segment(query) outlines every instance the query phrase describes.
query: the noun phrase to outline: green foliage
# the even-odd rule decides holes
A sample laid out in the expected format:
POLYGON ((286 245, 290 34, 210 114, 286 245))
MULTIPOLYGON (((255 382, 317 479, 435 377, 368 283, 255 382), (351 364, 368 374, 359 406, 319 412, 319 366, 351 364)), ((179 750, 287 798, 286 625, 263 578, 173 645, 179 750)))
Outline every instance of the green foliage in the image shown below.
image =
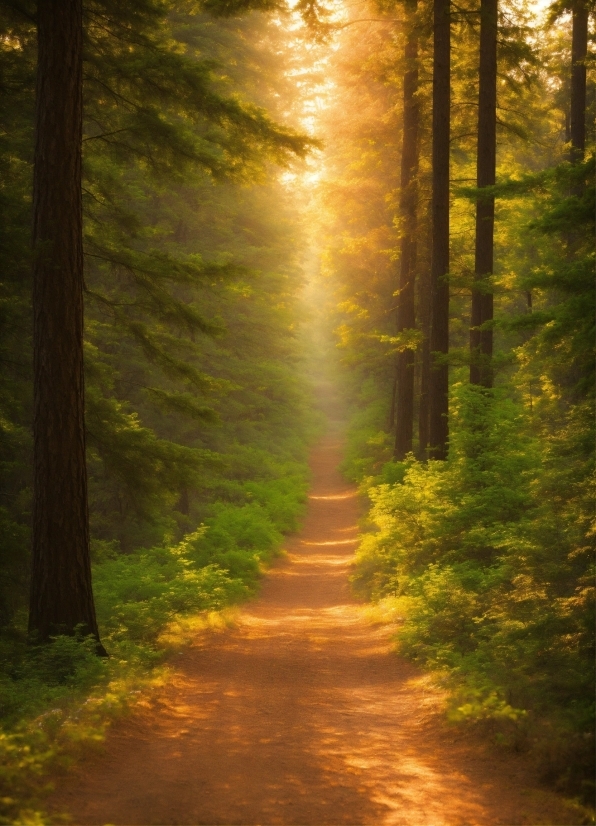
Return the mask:
POLYGON ((364 535, 358 554, 354 584, 375 599, 397 598, 397 608, 404 617, 398 636, 401 652, 448 676, 454 689, 453 713, 456 718, 499 721, 516 743, 528 737, 538 742, 535 749, 549 755, 547 772, 557 777, 563 786, 589 799, 592 792, 590 762, 594 725, 594 624, 591 508, 578 500, 578 481, 585 497, 589 496, 584 466, 571 484, 569 469, 557 462, 557 442, 546 442, 532 434, 521 403, 513 401, 507 388, 491 391, 471 386, 455 387, 452 408, 452 435, 448 462, 404 462, 389 471, 397 480, 370 486, 369 493, 373 504, 370 517, 377 531, 364 535), (564 742, 564 731, 574 746, 553 754, 553 736, 564 742), (564 770, 573 750, 574 774, 564 770))
POLYGON ((226 572, 215 565, 209 565, 199 569, 192 569, 188 560, 173 549, 156 548, 144 553, 136 553, 105 562, 95 570, 94 588, 97 601, 98 619, 107 646, 112 641, 131 641, 148 644, 154 642, 166 625, 179 615, 194 611, 222 609, 220 608, 247 595, 247 589, 241 580, 231 578, 226 572))
POLYGON ((342 472, 351 480, 357 482, 366 477, 373 475, 382 463, 390 458, 392 450, 391 438, 385 429, 387 416, 386 407, 382 399, 354 411, 351 422, 344 459, 341 466, 342 472))
POLYGON ((16 635, 1 640, 0 656, 1 660, 0 697, 3 724, 10 727, 21 720, 24 714, 31 715, 37 714, 68 696, 74 688, 81 690, 88 689, 100 680, 105 670, 105 662, 96 656, 94 640, 90 638, 61 636, 56 637, 50 646, 37 646, 28 644, 24 635, 16 635))

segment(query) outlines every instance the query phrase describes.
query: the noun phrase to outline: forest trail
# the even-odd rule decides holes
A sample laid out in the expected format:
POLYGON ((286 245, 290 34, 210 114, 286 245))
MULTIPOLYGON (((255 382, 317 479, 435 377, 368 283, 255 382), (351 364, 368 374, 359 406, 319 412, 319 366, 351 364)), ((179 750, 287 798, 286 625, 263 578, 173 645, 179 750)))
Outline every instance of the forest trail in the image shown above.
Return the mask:
POLYGON ((265 578, 260 597, 242 611, 237 626, 224 632, 203 634, 178 660, 175 678, 149 706, 113 726, 102 753, 90 756, 68 775, 50 801, 54 812, 69 811, 75 824, 291 824, 313 826, 328 824, 371 824, 389 826, 472 826, 483 824, 574 823, 564 803, 555 796, 532 785, 531 774, 520 757, 499 753, 443 723, 438 698, 412 666, 392 654, 391 627, 369 625, 350 593, 348 578, 350 560, 356 545, 358 506, 355 489, 343 480, 337 469, 341 456, 341 433, 335 428, 322 441, 312 456, 313 483, 303 530, 287 542, 287 557, 278 560, 265 578))

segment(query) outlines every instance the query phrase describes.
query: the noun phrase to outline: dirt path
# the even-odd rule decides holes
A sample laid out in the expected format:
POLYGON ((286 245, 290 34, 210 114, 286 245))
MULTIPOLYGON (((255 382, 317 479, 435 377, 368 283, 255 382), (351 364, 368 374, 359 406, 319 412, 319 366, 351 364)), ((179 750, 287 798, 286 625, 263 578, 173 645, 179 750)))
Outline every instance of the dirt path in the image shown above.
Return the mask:
POLYGON ((356 541, 357 499, 336 470, 341 446, 338 435, 330 434, 313 454, 311 503, 302 533, 287 543, 288 557, 279 561, 265 579, 260 598, 243 611, 238 626, 223 633, 204 635, 182 658, 175 680, 151 707, 114 726, 107 739, 105 752, 78 766, 52 800, 56 811, 69 810, 76 824, 294 824, 302 826, 329 824, 382 824, 386 826, 473 826, 477 824, 574 823, 556 796, 533 789, 521 759, 499 755, 444 725, 433 693, 425 690, 417 671, 391 653, 390 630, 365 623, 361 607, 352 600, 346 576, 356 541))

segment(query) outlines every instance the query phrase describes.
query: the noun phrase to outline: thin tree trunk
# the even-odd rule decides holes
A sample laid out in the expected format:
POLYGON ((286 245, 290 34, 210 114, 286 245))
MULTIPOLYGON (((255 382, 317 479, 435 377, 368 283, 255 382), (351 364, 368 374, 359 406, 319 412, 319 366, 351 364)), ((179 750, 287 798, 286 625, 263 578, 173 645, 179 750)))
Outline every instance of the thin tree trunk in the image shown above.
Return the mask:
POLYGON ((447 455, 448 429, 448 366, 442 358, 449 353, 449 182, 450 112, 450 0, 434 0, 433 96, 432 201, 432 246, 431 279, 432 301, 430 346, 432 359, 429 393, 429 453, 431 458, 445 459, 447 455))
MULTIPOLYGON (((423 336, 418 365, 419 375, 418 420, 418 458, 422 461, 428 460, 429 428, 429 401, 431 373, 430 366, 431 300, 431 278, 430 267, 425 259, 424 266, 420 267, 417 282, 417 312, 418 324, 423 336)), ((423 243, 423 248, 429 252, 432 248, 431 227, 429 222, 424 219, 423 224, 426 236, 423 243)))
POLYGON ((585 148, 585 140, 586 130, 585 123, 586 101, 586 67, 588 28, 588 8, 581 1, 575 3, 572 13, 572 58, 571 81, 570 128, 570 139, 571 143, 570 158, 572 163, 583 160, 585 148))
POLYGON ((38 65, 33 207, 34 275, 33 302, 34 344, 34 468, 33 539, 29 631, 43 642, 55 633, 72 633, 77 627, 96 636, 101 653, 91 585, 84 416, 83 349, 83 270, 81 170, 82 138, 82 0, 38 0, 38 65))
MULTIPOLYGON (((417 204, 418 200, 419 132, 418 71, 418 40, 415 18, 418 0, 406 0, 406 22, 408 29, 405 47, 405 66, 403 93, 403 138, 401 166, 400 212, 403 223, 402 229, 397 324, 398 333, 415 328, 415 278, 417 255, 417 204)), ((394 455, 400 461, 412 450, 414 413, 414 375, 415 353, 411 348, 397 353, 397 397, 395 443, 394 455)))
POLYGON ((177 508, 179 512, 185 516, 188 516, 190 513, 190 500, 188 487, 184 485, 181 490, 178 502, 177 508))
POLYGON ((391 397, 387 428, 389 433, 394 433, 395 429, 396 401, 397 403, 397 383, 398 379, 397 374, 397 358, 393 374, 393 378, 391 392, 391 397))
POLYGON ((426 318, 420 317, 420 325, 424 335, 421 351, 420 366, 420 390, 418 414, 418 427, 419 439, 418 458, 423 461, 428 458, 427 452, 429 441, 429 411, 430 365, 430 318, 426 318))
MULTIPOLYGON (((475 283, 472 293, 471 327, 470 334, 470 383, 492 388, 493 380, 492 362, 493 344, 493 332, 490 324, 493 318, 493 298, 489 280, 493 273, 494 263, 494 227, 495 205, 494 196, 483 196, 478 198, 476 206, 475 283)), ((496 176, 496 116, 497 94, 497 46, 498 0, 481 0, 480 19, 479 100, 478 115, 477 188, 495 185, 496 176)))

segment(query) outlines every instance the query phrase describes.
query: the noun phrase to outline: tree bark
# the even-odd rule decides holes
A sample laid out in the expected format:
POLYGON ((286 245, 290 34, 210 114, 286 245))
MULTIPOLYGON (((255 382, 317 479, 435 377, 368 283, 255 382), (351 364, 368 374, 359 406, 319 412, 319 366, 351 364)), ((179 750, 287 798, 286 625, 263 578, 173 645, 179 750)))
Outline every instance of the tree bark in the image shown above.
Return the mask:
POLYGON ((432 159, 432 249, 431 273, 432 308, 431 313, 431 338, 430 345, 432 360, 429 394, 429 454, 431 458, 445 459, 447 455, 448 429, 448 366, 443 357, 449 353, 449 168, 450 142, 450 0, 434 0, 433 91, 433 107, 432 120, 433 136, 432 159))
MULTIPOLYGON (((419 137, 418 66, 418 40, 416 25, 417 0, 406 0, 406 22, 408 29, 405 46, 405 67, 403 90, 403 139, 401 163, 400 212, 403 224, 402 228, 397 323, 398 333, 415 328, 415 279, 417 255, 417 209, 418 195, 419 137)), ((411 348, 397 353, 397 400, 394 457, 401 461, 412 449, 414 413, 414 375, 415 353, 411 348)))
POLYGON ((419 359, 419 376, 420 390, 418 402, 418 458, 422 461, 428 459, 429 427, 430 357, 430 327, 431 305, 430 274, 429 267, 422 268, 418 282, 418 322, 423 335, 423 339, 419 359))
POLYGON ((391 390, 390 406, 387 425, 388 432, 392 434, 395 430, 395 419, 397 396, 397 359, 393 373, 393 378, 391 390))
POLYGON ((571 79, 570 130, 570 159, 572 163, 583 160, 585 148, 585 140, 586 130, 585 123, 586 101, 586 66, 588 31, 588 8, 580 1, 573 6, 572 15, 572 56, 571 79))
MULTIPOLYGON (((476 205, 475 268, 472 298, 470 341, 470 383, 490 388, 493 383, 492 359, 493 349, 493 333, 491 325, 493 317, 493 297, 490 286, 490 280, 494 267, 494 227, 495 205, 494 196, 482 196, 478 198, 476 205)), ((496 137, 498 0, 481 0, 480 15, 479 99, 478 114, 477 185, 478 189, 494 185, 496 180, 496 137)))
POLYGON ((430 253, 432 249, 432 228, 431 223, 425 216, 420 214, 420 203, 419 205, 419 229, 424 231, 425 236, 421 243, 421 248, 425 255, 425 259, 418 268, 417 279, 417 322, 422 335, 422 343, 418 356, 417 365, 419 389, 417 414, 418 424, 418 458, 422 461, 428 460, 429 430, 429 401, 431 374, 430 340, 431 330, 431 305, 432 299, 430 261, 430 253))
POLYGON ((33 202, 34 283, 33 292, 34 356, 34 475, 33 538, 29 630, 41 642, 58 633, 73 633, 77 627, 98 639, 98 652, 105 653, 100 645, 91 585, 84 415, 83 347, 83 269, 81 168, 82 146, 82 0, 38 0, 38 61, 33 202))

